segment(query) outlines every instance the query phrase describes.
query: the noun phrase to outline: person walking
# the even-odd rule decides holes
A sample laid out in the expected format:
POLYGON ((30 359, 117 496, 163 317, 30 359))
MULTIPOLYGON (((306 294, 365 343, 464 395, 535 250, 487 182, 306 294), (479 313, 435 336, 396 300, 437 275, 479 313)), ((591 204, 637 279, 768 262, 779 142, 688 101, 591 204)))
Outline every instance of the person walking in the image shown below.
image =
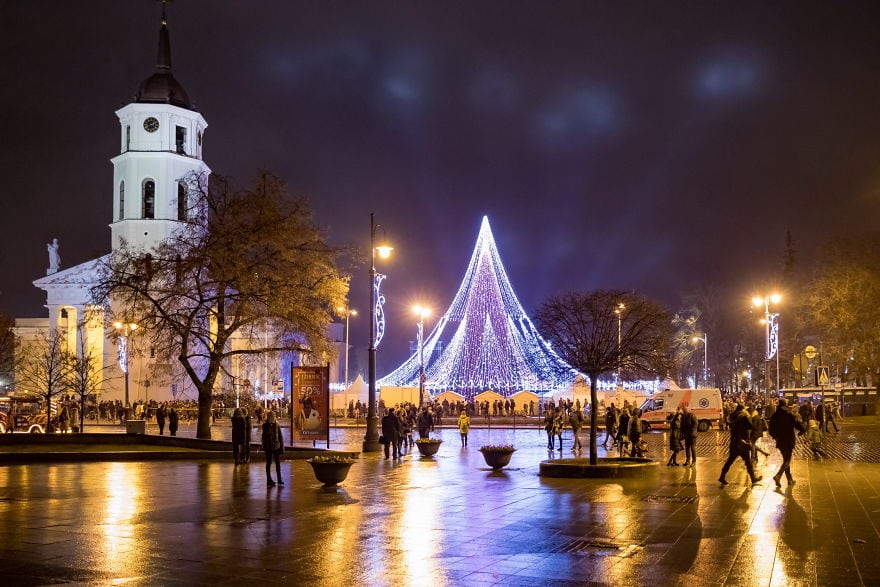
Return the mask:
POLYGON ((737 404, 727 421, 730 434, 729 456, 722 468, 719 481, 723 485, 727 485, 726 475, 735 460, 740 457, 744 462, 749 476, 753 485, 758 483, 763 477, 755 474, 751 457, 751 434, 752 426, 751 419, 742 404, 737 404))
POLYGON ((581 411, 579 402, 571 412, 569 418, 569 422, 572 429, 573 437, 573 443, 572 450, 575 452, 582 450, 582 447, 579 435, 584 423, 584 417, 581 411))
POLYGON ((458 419, 458 425, 461 441, 461 446, 465 448, 468 444, 468 436, 470 425, 470 419, 464 410, 460 415, 458 419))
POLYGON ((159 435, 163 435, 167 416, 167 407, 164 402, 156 409, 156 421, 159 431, 159 435))
POLYGON ((563 437, 564 421, 562 411, 558 406, 553 413, 553 420, 552 429, 554 437, 558 437, 559 443, 558 451, 563 451, 563 437))
POLYGON ((642 431, 641 410, 637 408, 634 408, 628 424, 628 433, 629 441, 631 444, 631 457, 643 457, 643 452, 641 441, 642 431))
POLYGON ((806 435, 807 440, 809 443, 812 456, 817 459, 821 459, 823 455, 821 450, 822 434, 819 427, 818 421, 814 419, 810 419, 808 425, 808 429, 806 435))
POLYGON ((605 427, 606 433, 603 445, 607 451, 609 438, 612 442, 612 449, 616 444, 617 428, 618 418, 617 411, 613 402, 606 410, 605 415, 605 427))
POLYGON ((825 416, 825 427, 824 432, 829 433, 828 427, 831 425, 833 426, 836 433, 840 431, 836 423, 836 419, 839 409, 837 402, 833 401, 826 405, 825 416))
POLYGON ((262 428, 262 433, 261 440, 266 459, 266 464, 265 466, 268 486, 272 487, 276 485, 271 476, 272 464, 275 463, 276 476, 278 485, 285 485, 281 476, 280 456, 284 451, 284 442, 281 429, 277 421, 275 411, 269 411, 262 428))
POLYGON ((679 466, 677 459, 677 455, 682 449, 681 426, 682 412, 679 406, 675 412, 668 416, 670 430, 669 443, 671 454, 667 462, 667 466, 679 466))
POLYGON ((752 425, 752 429, 750 434, 750 438, 752 446, 752 450, 751 457, 754 463, 758 463, 758 454, 759 452, 768 458, 770 454, 758 446, 758 441, 762 439, 766 428, 765 421, 759 412, 755 407, 751 407, 749 412, 752 425))
POLYGON ((393 448, 393 459, 399 459, 399 441, 401 430, 400 420, 390 407, 381 421, 382 434, 384 442, 384 452, 386 460, 390 458, 390 454, 393 448))
POLYGON ((629 424, 631 417, 630 408, 625 404, 619 416, 617 435, 617 443, 620 456, 626 456, 629 443, 629 424))
POLYGON ((174 407, 172 406, 168 414, 168 423, 169 433, 172 437, 176 436, 178 430, 179 422, 179 417, 178 413, 174 407))
POLYGON ((554 422, 554 410, 549 409, 545 411, 544 422, 544 428, 547 434, 548 442, 548 450, 554 450, 554 434, 553 430, 554 422))
POLYGON ((680 432, 684 444, 685 458, 684 466, 695 466, 696 462, 696 454, 695 450, 698 428, 698 421, 694 413, 690 411, 686 405, 682 406, 681 427, 680 432))
POLYGON ((778 472, 772 477, 777 487, 781 487, 781 476, 785 475, 789 486, 795 484, 790 468, 793 451, 795 447, 797 431, 802 434, 807 430, 803 423, 789 408, 785 398, 780 398, 776 410, 769 420, 769 432, 782 456, 783 460, 778 472))
POLYGON ((233 454, 235 466, 244 462, 243 458, 244 446, 246 436, 245 429, 245 420, 241 408, 236 408, 233 413, 231 420, 231 430, 233 454))

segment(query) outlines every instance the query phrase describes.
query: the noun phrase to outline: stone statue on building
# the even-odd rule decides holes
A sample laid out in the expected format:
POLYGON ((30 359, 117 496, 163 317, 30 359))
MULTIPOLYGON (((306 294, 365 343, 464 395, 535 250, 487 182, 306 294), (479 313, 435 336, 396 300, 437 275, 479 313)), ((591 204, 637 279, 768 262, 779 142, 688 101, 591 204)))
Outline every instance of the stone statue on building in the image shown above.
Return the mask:
POLYGON ((59 243, 57 238, 54 238, 52 242, 47 244, 47 248, 49 256, 49 267, 46 273, 48 275, 54 274, 59 270, 61 261, 59 250, 59 243))

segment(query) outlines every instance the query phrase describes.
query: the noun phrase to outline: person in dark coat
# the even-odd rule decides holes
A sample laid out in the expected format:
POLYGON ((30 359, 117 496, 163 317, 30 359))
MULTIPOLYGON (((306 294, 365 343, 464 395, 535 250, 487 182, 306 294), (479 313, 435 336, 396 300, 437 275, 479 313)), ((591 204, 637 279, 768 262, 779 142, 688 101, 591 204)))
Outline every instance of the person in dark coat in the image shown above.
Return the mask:
POLYGON ((382 434, 384 442, 384 449, 385 459, 390 459, 390 453, 393 448, 393 458, 397 460, 400 456, 399 450, 400 444, 401 425, 400 420, 395 413, 393 409, 389 408, 386 414, 381 421, 382 434))
POLYGON ((802 434, 807 431, 804 423, 788 408, 787 401, 783 398, 778 401, 778 407, 769 421, 769 434, 775 440, 776 446, 784 458, 779 470, 773 478, 777 487, 781 487, 781 478, 784 473, 789 486, 795 484, 790 468, 793 451, 795 447, 797 431, 802 434))
POLYGON ((159 431, 159 435, 163 435, 166 421, 167 413, 167 407, 165 403, 162 403, 157 409, 155 414, 156 416, 156 420, 159 431))
POLYGON ((634 458, 643 456, 643 452, 641 442, 642 429, 641 412, 640 408, 634 408, 628 424, 628 435, 631 446, 631 452, 630 456, 634 458))
POLYGON ((698 428, 698 421, 694 413, 689 410, 687 406, 682 406, 681 429, 681 436, 684 444, 685 456, 685 461, 684 466, 695 466, 696 462, 696 454, 695 450, 698 428))
POLYGON ((179 420, 179 416, 175 408, 172 406, 168 414, 168 423, 170 436, 176 436, 178 428, 179 420))
POLYGON ((269 487, 276 485, 271 476, 272 463, 274 462, 276 471, 277 485, 285 485, 281 476, 280 456, 284 451, 284 441, 280 426, 277 422, 275 412, 270 410, 267 415, 265 424, 263 424, 261 440, 264 452, 266 456, 266 467, 267 483, 269 487))
POLYGON ((677 459, 678 454, 682 449, 681 424, 682 414, 680 406, 676 411, 668 416, 670 430, 669 435, 669 447, 671 454, 666 466, 679 466, 677 459))
POLYGON ((241 409, 236 408, 233 413, 231 420, 231 429, 232 443, 234 462, 237 465, 244 462, 244 444, 246 440, 245 420, 241 409))
POLYGON ((417 420, 417 425, 419 438, 428 438, 430 429, 433 427, 433 419, 432 415, 427 408, 422 408, 417 420))
POLYGON ((741 404, 737 404, 727 421, 730 431, 730 437, 729 456, 722 469, 719 481, 722 485, 727 485, 726 475, 735 460, 739 457, 744 461, 749 476, 753 485, 759 482, 763 478, 755 474, 751 458, 751 434, 752 428, 751 417, 741 404))

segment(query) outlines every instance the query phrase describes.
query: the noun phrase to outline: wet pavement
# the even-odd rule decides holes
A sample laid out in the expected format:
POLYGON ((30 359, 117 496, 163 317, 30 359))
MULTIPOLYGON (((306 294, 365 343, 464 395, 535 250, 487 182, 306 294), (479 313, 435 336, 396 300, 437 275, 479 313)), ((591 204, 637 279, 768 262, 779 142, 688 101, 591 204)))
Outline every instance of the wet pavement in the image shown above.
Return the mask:
MULTIPOLYGON (((800 448, 792 466, 797 484, 777 490, 771 478, 780 460, 777 451, 757 466, 765 481, 751 488, 741 463, 733 465, 726 488, 716 482, 727 447, 725 435, 712 430, 700 436, 697 468, 659 466, 648 478, 612 480, 551 479, 537 476, 540 460, 572 456, 567 436, 565 450, 548 453, 543 429, 472 429, 468 448, 462 448, 455 429, 437 431, 444 443, 435 459, 407 453, 401 461, 385 460, 381 454, 362 455, 343 484, 330 490, 320 486, 304 460, 282 462, 284 487, 267 488, 262 462, 237 467, 231 462, 171 461, 10 465, 0 467, 0 550, 3 584, 221 585, 254 582, 303 585, 720 585, 880 585, 880 464, 844 459, 807 460, 800 448), (518 450, 502 472, 490 471, 478 450, 482 444, 514 444, 518 450)), ((850 426, 827 441, 830 454, 874 454, 878 426, 850 426)), ((362 429, 333 429, 331 448, 359 451, 362 429)), ((665 463, 664 433, 649 434, 650 456, 665 463)))

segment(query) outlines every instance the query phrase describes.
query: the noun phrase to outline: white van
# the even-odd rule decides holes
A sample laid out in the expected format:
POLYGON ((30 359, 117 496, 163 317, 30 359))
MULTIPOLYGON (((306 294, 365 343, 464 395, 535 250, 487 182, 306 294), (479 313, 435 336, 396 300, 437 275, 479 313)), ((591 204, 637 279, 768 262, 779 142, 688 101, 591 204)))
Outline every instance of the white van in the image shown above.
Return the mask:
POLYGON ((699 431, 704 432, 709 429, 712 424, 720 421, 723 416, 723 406, 720 389, 715 388, 707 388, 703 389, 686 389, 666 390, 656 393, 641 405, 643 429, 648 430, 654 426, 667 425, 667 416, 674 413, 678 406, 686 406, 697 418, 699 431))

